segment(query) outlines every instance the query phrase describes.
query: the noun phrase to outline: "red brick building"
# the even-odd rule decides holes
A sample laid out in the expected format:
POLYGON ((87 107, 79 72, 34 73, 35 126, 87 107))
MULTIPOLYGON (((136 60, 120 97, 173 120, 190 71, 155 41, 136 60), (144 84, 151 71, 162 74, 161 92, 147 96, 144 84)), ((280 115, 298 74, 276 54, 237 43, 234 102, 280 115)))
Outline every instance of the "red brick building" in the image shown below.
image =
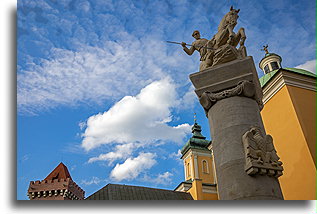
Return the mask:
POLYGON ((31 181, 28 190, 28 196, 30 200, 83 200, 85 192, 73 181, 67 168, 63 163, 60 163, 44 180, 40 181, 31 181))

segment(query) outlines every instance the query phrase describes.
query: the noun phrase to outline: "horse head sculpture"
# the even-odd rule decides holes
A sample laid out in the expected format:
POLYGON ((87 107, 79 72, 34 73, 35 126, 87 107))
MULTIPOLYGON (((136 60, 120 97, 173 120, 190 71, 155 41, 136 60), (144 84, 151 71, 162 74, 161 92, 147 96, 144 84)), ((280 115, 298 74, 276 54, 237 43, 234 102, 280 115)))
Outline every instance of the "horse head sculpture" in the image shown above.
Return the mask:
POLYGON ((237 22, 238 17, 239 18, 238 14, 240 10, 241 9, 236 10, 235 8, 234 10, 232 5, 230 9, 230 10, 223 18, 220 23, 218 27, 218 32, 224 30, 229 26, 233 28, 232 29, 236 26, 237 22))
POLYGON ((239 58, 243 58, 247 56, 246 49, 244 45, 244 42, 246 38, 244 28, 240 28, 236 34, 233 30, 236 25, 237 25, 237 21, 239 17, 238 13, 240 12, 240 9, 235 9, 231 5, 230 11, 226 14, 225 14, 220 23, 218 27, 218 31, 212 38, 208 43, 208 47, 213 48, 215 51, 206 56, 207 62, 206 61, 207 67, 213 66, 215 65, 224 63, 239 58), (240 43, 239 49, 236 49, 236 46, 240 43))

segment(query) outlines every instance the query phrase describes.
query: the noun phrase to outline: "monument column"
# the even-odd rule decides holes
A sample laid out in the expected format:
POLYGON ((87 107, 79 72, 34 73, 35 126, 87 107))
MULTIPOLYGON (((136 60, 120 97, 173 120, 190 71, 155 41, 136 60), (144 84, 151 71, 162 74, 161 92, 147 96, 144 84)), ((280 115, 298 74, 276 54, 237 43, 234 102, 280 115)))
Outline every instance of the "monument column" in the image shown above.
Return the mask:
POLYGON ((211 67, 199 72, 190 75, 190 79, 195 87, 195 91, 203 108, 204 108, 209 121, 217 180, 218 193, 220 200, 242 200, 259 199, 278 200, 283 198, 278 179, 282 174, 282 162, 280 162, 273 145, 273 140, 271 136, 266 134, 261 118, 260 111, 263 107, 262 102, 262 92, 252 57, 249 56, 211 67))

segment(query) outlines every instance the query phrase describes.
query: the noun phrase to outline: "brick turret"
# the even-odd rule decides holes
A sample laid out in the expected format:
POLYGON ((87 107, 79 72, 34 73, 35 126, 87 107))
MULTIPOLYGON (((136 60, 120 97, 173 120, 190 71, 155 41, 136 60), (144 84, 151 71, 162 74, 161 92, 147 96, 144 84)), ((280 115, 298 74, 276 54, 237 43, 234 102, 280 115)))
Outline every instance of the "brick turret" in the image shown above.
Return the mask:
POLYGON ((73 181, 67 168, 63 163, 60 163, 44 180, 40 181, 31 181, 29 187, 28 191, 28 195, 30 200, 83 200, 85 192, 73 181))

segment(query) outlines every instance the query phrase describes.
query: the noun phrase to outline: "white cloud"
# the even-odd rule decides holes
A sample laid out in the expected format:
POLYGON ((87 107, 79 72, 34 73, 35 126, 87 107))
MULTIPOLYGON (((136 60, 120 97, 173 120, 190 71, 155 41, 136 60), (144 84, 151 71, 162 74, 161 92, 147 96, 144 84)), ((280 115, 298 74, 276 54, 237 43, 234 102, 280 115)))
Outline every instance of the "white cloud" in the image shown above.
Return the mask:
POLYGON ((155 178, 153 180, 154 183, 159 184, 166 184, 170 183, 172 179, 170 178, 174 175, 173 174, 169 172, 164 172, 166 173, 160 174, 155 178))
POLYGON ((181 151, 180 149, 176 152, 178 153, 174 152, 169 154, 168 157, 169 158, 171 159, 180 165, 183 165, 183 160, 181 159, 182 153, 181 155, 181 151))
POLYGON ((181 155, 182 156, 180 148, 177 152, 176 154, 175 152, 170 154, 169 157, 170 158, 179 160, 178 159, 180 160, 181 155))
POLYGON ((94 184, 97 185, 102 182, 106 180, 102 179, 101 179, 97 177, 93 176, 91 180, 81 180, 81 181, 80 183, 87 186, 90 185, 94 184))
POLYGON ((146 182, 148 182, 156 184, 169 185, 172 180, 173 174, 169 172, 166 172, 162 174, 158 174, 156 177, 152 177, 145 175, 142 180, 146 182))
POLYGON ((187 91, 181 99, 180 102, 179 108, 182 109, 193 109, 197 101, 198 101, 194 86, 191 84, 187 91))
POLYGON ((296 66, 296 68, 304 69, 313 73, 316 74, 316 59, 312 60, 310 60, 306 62, 303 64, 296 66))
POLYGON ((158 141, 171 141, 181 143, 186 134, 190 133, 190 124, 183 124, 176 126, 170 126, 166 123, 171 120, 171 108, 176 106, 179 102, 176 98, 175 85, 167 78, 159 81, 156 81, 143 88, 139 94, 135 96, 127 96, 123 98, 115 104, 106 112, 91 116, 87 121, 87 127, 83 135, 82 146, 84 149, 88 151, 104 144, 109 144, 114 142, 122 144, 129 143, 139 142, 144 145, 158 141))
POLYGON ((165 77, 177 67, 179 71, 183 71, 173 75, 181 76, 176 80, 186 79, 185 71, 182 67, 192 67, 184 54, 174 53, 172 56, 167 54, 166 43, 145 38, 141 41, 125 33, 126 41, 119 42, 105 41, 103 47, 95 47, 83 45, 78 41, 74 41, 78 46, 76 51, 56 48, 50 49, 50 59, 37 59, 29 56, 28 63, 24 68, 18 67, 17 86, 17 92, 18 109, 20 113, 37 113, 44 110, 48 110, 61 105, 74 106, 85 103, 88 104, 101 104, 106 101, 117 99, 128 93, 135 93, 143 87, 151 82, 165 77))
POLYGON ((29 160, 30 156, 31 155, 27 154, 23 156, 22 155, 21 161, 24 162, 28 160, 29 160))
POLYGON ((134 149, 140 146, 140 144, 130 143, 126 143, 128 144, 124 144, 116 145, 115 150, 105 154, 101 154, 97 157, 93 157, 88 160, 88 163, 92 163, 98 161, 108 161, 110 166, 115 160, 125 159, 129 157, 132 153, 134 149))
POLYGON ((117 164, 113 170, 111 171, 110 176, 113 179, 117 181, 126 180, 131 180, 135 179, 138 175, 146 170, 151 168, 155 163, 156 165, 156 161, 154 158, 156 155, 152 153, 140 153, 138 157, 134 158, 129 158, 122 164, 117 164))
MULTIPOLYGON (((152 81, 160 79, 167 74, 180 83, 186 81, 189 73, 198 72, 199 57, 197 52, 191 57, 187 56, 178 45, 165 44, 165 40, 192 42, 191 32, 195 29, 199 29, 203 37, 208 39, 213 36, 222 17, 228 10, 228 5, 218 2, 213 2, 213 7, 206 7, 206 3, 201 3, 184 1, 166 2, 149 1, 145 4, 128 1, 81 1, 76 4, 72 1, 65 0, 56 4, 48 4, 44 1, 21 3, 22 9, 19 14, 18 27, 23 29, 23 37, 19 33, 18 98, 18 112, 36 113, 62 105, 93 104, 99 104, 106 101, 118 99, 128 93, 134 93, 152 81), (36 22, 39 17, 45 18, 47 23, 36 22), (34 27, 37 31, 31 32, 34 27)), ((297 5, 286 10, 276 10, 276 5, 268 8, 258 1, 251 4, 242 4, 238 6, 241 10, 236 32, 240 26, 246 28, 248 53, 253 56, 256 63, 263 59, 263 52, 259 51, 263 44, 270 44, 270 50, 282 56, 285 67, 294 67, 298 61, 303 62, 313 57, 315 52, 314 19, 315 14, 313 3, 297 5), (272 14, 269 19, 262 19, 266 13, 272 14), (303 9, 298 10, 298 5, 303 9)), ((280 8, 284 8, 287 3, 283 2, 280 8)))
POLYGON ((86 126, 86 122, 79 122, 79 124, 78 124, 80 128, 80 130, 83 130, 86 126))

